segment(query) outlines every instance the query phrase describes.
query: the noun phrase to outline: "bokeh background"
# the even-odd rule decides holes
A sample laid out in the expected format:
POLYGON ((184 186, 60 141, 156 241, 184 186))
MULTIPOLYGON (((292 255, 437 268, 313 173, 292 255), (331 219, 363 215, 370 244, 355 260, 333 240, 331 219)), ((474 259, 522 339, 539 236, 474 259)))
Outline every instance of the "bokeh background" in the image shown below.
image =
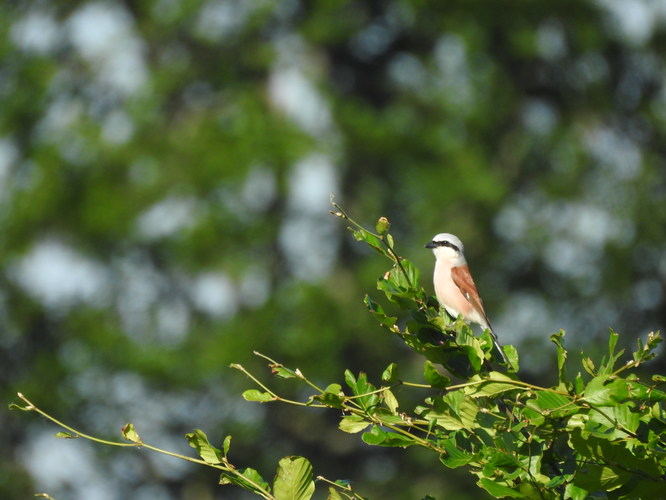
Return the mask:
MULTIPOLYGON (((232 433, 232 461, 271 477, 280 456, 302 454, 328 479, 350 478, 361 493, 374 498, 482 498, 470 477, 445 469, 427 451, 370 448, 337 431, 335 413, 243 402, 240 393, 253 385, 228 365, 236 361, 264 378, 271 376, 253 349, 301 370, 318 383, 341 382, 344 368, 367 371, 374 382, 393 360, 417 379, 421 362, 373 322, 361 301, 389 264, 353 240, 340 221, 328 214, 330 192, 355 219, 372 226, 379 216, 389 217, 400 253, 416 263, 429 290, 433 256, 422 247, 438 231, 459 234, 499 339, 519 347, 523 376, 542 384, 554 384, 555 351, 547 336, 564 327, 571 352, 602 353, 609 326, 620 332, 623 347, 666 323, 666 228, 666 2, 657 0, 535 1, 219 0, 71 1, 4 1, 0 7, 0 383, 5 409, 19 391, 59 419, 92 434, 118 440, 121 425, 133 421, 145 442, 192 455, 182 435, 201 427, 216 444, 232 433)), ((53 438, 57 428, 32 414, 2 410, 0 497, 19 500, 44 491, 59 499, 195 499, 246 498, 238 489, 216 486, 216 472, 152 453, 53 438)), ((303 398, 309 394, 292 381, 275 381, 282 394, 303 398)), ((663 359, 647 367, 663 373, 663 359)))

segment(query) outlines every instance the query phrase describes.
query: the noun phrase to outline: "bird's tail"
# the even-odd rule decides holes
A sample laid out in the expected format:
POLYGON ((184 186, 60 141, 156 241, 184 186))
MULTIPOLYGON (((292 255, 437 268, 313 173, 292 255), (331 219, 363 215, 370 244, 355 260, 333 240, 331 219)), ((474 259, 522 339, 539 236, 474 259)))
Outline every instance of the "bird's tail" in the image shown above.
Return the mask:
POLYGON ((505 364, 506 364, 510 367, 512 366, 507 357, 496 335, 493 330, 492 326, 488 322, 488 329, 490 333, 493 340, 495 346, 499 352, 505 364))

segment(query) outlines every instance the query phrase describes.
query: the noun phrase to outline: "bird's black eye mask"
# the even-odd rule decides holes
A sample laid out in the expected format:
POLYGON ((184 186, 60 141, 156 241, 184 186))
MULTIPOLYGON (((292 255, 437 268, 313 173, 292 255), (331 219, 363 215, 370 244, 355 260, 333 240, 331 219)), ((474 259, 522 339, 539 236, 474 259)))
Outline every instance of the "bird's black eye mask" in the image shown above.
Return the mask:
POLYGON ((459 253, 460 249, 454 244, 447 240, 439 241, 435 241, 433 240, 426 245, 426 248, 447 247, 448 247, 459 253))

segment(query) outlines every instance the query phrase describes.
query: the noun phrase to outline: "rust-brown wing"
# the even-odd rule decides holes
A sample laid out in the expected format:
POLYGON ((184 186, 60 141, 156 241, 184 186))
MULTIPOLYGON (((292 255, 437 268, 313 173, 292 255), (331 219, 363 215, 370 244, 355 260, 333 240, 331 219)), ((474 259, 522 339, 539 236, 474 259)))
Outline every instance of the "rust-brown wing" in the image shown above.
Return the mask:
POLYGON ((452 279, 463 295, 481 315, 487 322, 487 318, 484 309, 483 304, 467 265, 454 267, 451 270, 452 279))

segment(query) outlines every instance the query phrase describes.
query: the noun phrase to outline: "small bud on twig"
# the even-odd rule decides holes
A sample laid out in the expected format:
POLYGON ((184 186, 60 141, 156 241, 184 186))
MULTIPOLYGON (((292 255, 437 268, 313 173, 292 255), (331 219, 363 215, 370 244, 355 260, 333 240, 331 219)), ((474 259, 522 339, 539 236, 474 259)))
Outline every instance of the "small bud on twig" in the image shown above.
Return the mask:
POLYGON ((390 227, 390 223, 386 217, 380 217, 376 223, 376 226, 375 226, 377 233, 381 236, 385 235, 388 231, 390 227))

